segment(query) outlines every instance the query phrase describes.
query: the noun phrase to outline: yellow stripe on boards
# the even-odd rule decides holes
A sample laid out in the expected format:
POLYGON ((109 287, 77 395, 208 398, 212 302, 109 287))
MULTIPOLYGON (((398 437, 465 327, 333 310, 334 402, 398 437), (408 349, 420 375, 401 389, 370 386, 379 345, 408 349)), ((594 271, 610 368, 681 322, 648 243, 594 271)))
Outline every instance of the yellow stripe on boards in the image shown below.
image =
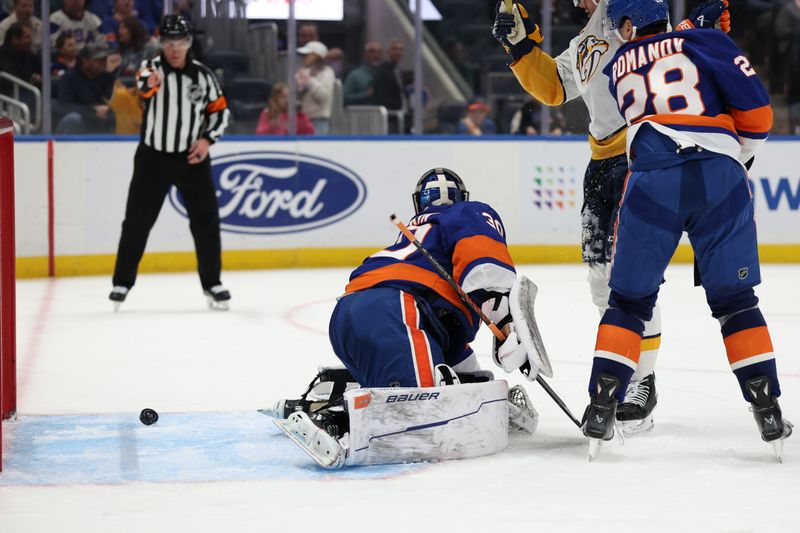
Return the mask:
MULTIPOLYGON (((320 248, 261 250, 235 250, 223 252, 223 270, 253 270, 279 268, 352 267, 358 265, 367 257, 378 250, 379 246, 352 248, 320 248)), ((576 245, 511 245, 509 249, 515 264, 572 264, 581 262, 581 247, 576 245)), ((56 276, 108 275, 112 273, 115 260, 115 254, 79 255, 56 256, 56 276)), ((163 272, 187 272, 196 270, 196 257, 194 252, 160 252, 145 254, 138 271, 144 273, 163 272)), ((782 245, 766 244, 759 247, 760 260, 765 263, 800 263, 800 245, 782 245)), ((16 262, 16 274, 18 279, 46 277, 48 273, 48 257, 17 257, 16 262)), ((672 263, 693 263, 692 249, 687 245, 681 245, 672 258, 672 263)))

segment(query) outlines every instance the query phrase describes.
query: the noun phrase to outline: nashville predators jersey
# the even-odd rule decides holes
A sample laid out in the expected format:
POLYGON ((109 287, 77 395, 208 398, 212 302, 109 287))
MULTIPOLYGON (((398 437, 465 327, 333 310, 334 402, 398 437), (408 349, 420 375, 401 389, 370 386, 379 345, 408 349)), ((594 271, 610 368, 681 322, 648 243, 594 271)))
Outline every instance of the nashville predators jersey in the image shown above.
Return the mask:
POLYGON ((612 93, 628 126, 628 147, 635 137, 638 129, 645 122, 672 139, 681 147, 697 146, 710 151, 727 155, 743 163, 747 162, 766 139, 772 124, 772 111, 767 93, 754 70, 743 53, 725 33, 709 29, 694 29, 646 37, 627 43, 618 50, 612 62, 605 67, 612 93))
POLYGON ((613 57, 619 46, 617 39, 609 39, 604 36, 603 19, 606 9, 606 0, 600 0, 598 6, 581 32, 571 40, 568 48, 554 59, 537 47, 514 63, 511 68, 521 85, 538 100, 547 105, 556 106, 579 97, 585 101, 590 117, 589 131, 591 135, 590 141, 594 159, 601 159, 625 153, 625 121, 619 116, 614 99, 609 94, 607 77, 603 70, 613 57))
MULTIPOLYGON (((476 295, 492 292, 509 292, 517 275, 506 244, 505 231, 499 216, 489 205, 479 202, 467 201, 445 206, 433 206, 411 219, 408 228, 436 260, 447 270, 466 293, 476 295)), ((480 324, 479 316, 463 303, 454 289, 440 276, 432 265, 404 235, 400 234, 394 244, 368 257, 351 275, 345 290, 348 293, 378 286, 391 286, 417 294, 423 294, 434 309, 442 309, 455 312, 462 318, 458 321, 464 330, 457 335, 470 343, 480 324)), ((479 305, 482 299, 476 298, 479 305)))

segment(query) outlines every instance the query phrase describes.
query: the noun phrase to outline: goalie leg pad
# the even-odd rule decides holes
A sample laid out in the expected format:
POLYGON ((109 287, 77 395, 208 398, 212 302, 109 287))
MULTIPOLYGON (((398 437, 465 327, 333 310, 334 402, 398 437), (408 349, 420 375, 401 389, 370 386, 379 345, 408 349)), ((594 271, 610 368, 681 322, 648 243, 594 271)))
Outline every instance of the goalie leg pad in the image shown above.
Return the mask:
POLYGON ((350 416, 349 450, 346 465, 362 465, 438 461, 476 457, 500 452, 508 446, 508 385, 504 380, 488 382, 424 388, 376 388, 351 390, 344 394, 350 416))

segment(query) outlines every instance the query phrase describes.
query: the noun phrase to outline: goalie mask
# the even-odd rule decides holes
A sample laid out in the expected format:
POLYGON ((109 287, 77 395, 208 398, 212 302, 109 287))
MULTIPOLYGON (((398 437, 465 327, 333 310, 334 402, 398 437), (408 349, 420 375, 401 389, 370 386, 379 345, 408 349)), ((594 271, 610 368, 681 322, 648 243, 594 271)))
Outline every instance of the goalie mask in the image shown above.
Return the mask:
POLYGON ((412 199, 414 205, 415 213, 418 214, 433 206, 448 205, 469 200, 469 194, 461 178, 454 171, 439 167, 426 171, 418 181, 412 199))

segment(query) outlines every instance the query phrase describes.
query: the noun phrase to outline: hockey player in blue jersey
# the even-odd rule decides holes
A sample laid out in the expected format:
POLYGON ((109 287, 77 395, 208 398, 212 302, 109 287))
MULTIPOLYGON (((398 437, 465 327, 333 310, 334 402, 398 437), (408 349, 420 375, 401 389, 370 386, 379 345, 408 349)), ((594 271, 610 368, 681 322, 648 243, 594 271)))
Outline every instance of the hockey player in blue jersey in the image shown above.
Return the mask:
MULTIPOLYGON (((353 273, 333 312, 329 327, 330 344, 346 369, 324 369, 301 400, 282 400, 269 412, 281 420, 275 423, 322 466, 356 464, 461 458, 490 453, 503 449, 508 425, 533 433, 537 416, 521 386, 509 390, 505 381, 494 381, 491 372, 480 371, 470 345, 481 323, 480 317, 441 276, 428 260, 402 232, 394 244, 369 256, 353 273), (314 389, 329 382, 324 402, 309 401, 314 389), (413 410, 392 410, 386 404, 421 400, 413 410), (397 439, 370 446, 388 423, 385 436, 397 439), (359 435, 370 434, 362 447, 358 445, 359 435), (346 387, 360 387, 359 392, 345 391, 346 387), (491 414, 495 404, 500 416, 491 414)), ((508 297, 518 278, 506 244, 503 223, 495 210, 487 204, 469 200, 469 193, 459 175, 447 168, 435 168, 423 173, 412 196, 415 213, 407 228, 482 311, 507 337, 502 343, 493 343, 493 359, 509 373, 527 364, 534 369, 531 380, 542 363, 521 342, 508 297)))
MULTIPOLYGON (((575 6, 585 11, 589 19, 561 54, 552 57, 540 47, 543 37, 532 10, 526 9, 522 1, 498 2, 493 34, 511 56, 510 68, 524 89, 541 103, 551 106, 561 105, 568 101, 581 99, 589 112, 589 143, 592 155, 583 179, 583 203, 581 209, 581 225, 582 257, 587 266, 590 294, 601 315, 607 310, 610 290, 607 283, 611 257, 614 220, 628 168, 626 153, 626 123, 617 110, 616 101, 608 92, 608 78, 603 71, 622 43, 605 37, 603 29, 607 0, 575 0, 575 6)), ((624 434, 631 435, 653 429, 653 411, 657 403, 655 368, 661 340, 660 310, 656 305, 651 320, 646 323, 637 367, 626 390, 625 399, 618 407, 617 417, 624 434)), ((707 0, 700 4, 676 27, 683 29, 698 27, 713 28, 717 22, 721 30, 727 32, 730 28, 727 0, 707 0)))
MULTIPOLYGON (((370 256, 351 274, 350 281, 331 318, 329 334, 334 351, 363 386, 433 386, 435 365, 446 364, 457 371, 462 368, 469 370, 474 366, 474 357, 466 347, 474 338, 480 324, 480 318, 462 302, 456 292, 439 276, 434 268, 406 237, 401 235, 395 244, 370 256)), ((438 262, 451 272, 455 280, 478 305, 487 304, 487 315, 502 328, 508 323, 508 294, 516 278, 513 262, 506 246, 504 229, 499 216, 489 205, 469 200, 469 195, 460 177, 450 170, 439 168, 426 172, 418 182, 413 198, 416 215, 407 226, 438 262)), ((518 350, 515 336, 506 341, 508 351, 518 350)))
POLYGON ((780 388, 770 336, 753 289, 760 281, 760 276, 753 203, 745 170, 768 135, 773 116, 766 92, 743 52, 722 32, 699 29, 668 33, 668 6, 665 0, 608 0, 606 33, 624 42, 606 68, 611 91, 628 126, 627 149, 630 166, 617 219, 610 282, 610 305, 599 325, 589 389, 591 399, 585 415, 584 434, 590 438, 590 459, 600 441, 612 438, 614 414, 637 363, 644 322, 651 318, 662 277, 683 233, 687 232, 698 261, 702 284, 713 316, 719 320, 729 363, 752 410, 763 440, 772 442, 779 459, 783 441, 791 432, 791 424, 783 420, 779 404, 780 388))

